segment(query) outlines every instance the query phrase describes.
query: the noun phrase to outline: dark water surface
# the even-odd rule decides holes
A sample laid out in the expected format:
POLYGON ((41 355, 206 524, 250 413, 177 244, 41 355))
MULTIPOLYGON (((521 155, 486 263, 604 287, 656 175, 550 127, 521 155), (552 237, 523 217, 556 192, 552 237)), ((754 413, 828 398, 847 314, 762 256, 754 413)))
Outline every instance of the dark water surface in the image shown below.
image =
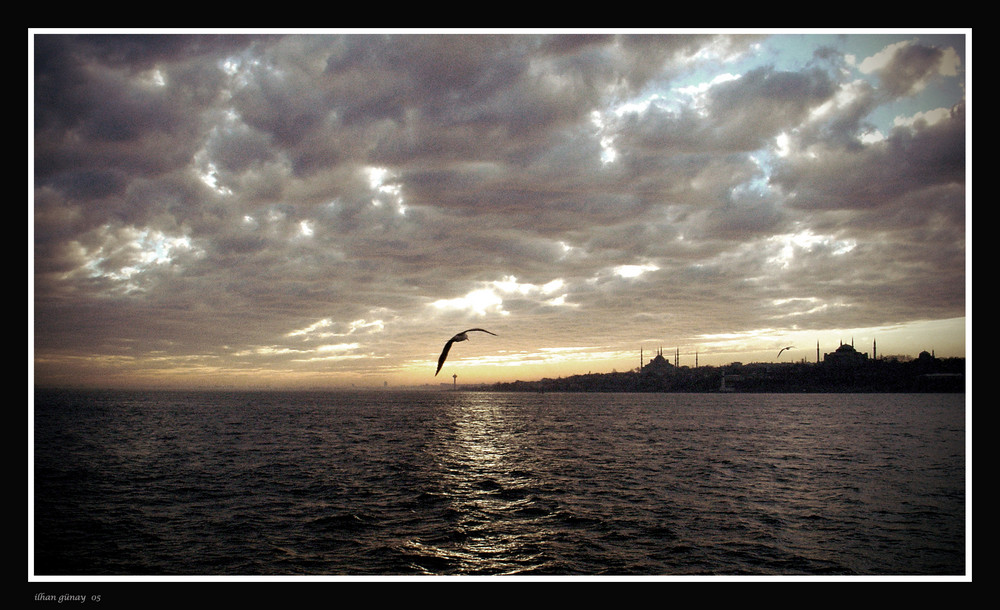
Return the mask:
POLYGON ((960 575, 966 573, 966 407, 964 395, 850 394, 536 394, 456 392, 37 392, 34 409, 34 556, 37 575, 960 575))

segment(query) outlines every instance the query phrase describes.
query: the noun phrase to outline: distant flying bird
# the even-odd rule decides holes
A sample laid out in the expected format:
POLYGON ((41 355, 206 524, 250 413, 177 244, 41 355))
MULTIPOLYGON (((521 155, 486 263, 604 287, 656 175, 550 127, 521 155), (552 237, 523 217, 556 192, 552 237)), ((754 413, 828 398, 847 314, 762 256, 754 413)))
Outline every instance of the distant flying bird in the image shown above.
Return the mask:
POLYGON ((789 346, 781 349, 778 353, 777 357, 780 357, 781 353, 786 350, 792 349, 795 347, 793 346, 789 346))
POLYGON ((434 376, 436 376, 441 369, 451 348, 453 343, 470 340, 466 333, 474 331, 484 332, 496 336, 496 334, 481 328, 472 328, 455 335, 446 343, 440 356, 439 357, 437 369, 434 376))

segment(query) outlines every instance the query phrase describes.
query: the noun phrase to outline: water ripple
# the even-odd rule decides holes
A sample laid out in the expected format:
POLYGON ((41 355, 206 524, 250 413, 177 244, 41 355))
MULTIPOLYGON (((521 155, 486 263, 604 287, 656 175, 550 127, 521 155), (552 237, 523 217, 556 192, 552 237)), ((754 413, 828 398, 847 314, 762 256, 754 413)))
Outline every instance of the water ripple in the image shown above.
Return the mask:
POLYGON ((38 574, 274 574, 767 575, 962 574, 965 570, 965 438, 963 397, 945 395, 761 395, 501 394, 479 393, 134 393, 38 392, 35 398, 35 555, 38 574))

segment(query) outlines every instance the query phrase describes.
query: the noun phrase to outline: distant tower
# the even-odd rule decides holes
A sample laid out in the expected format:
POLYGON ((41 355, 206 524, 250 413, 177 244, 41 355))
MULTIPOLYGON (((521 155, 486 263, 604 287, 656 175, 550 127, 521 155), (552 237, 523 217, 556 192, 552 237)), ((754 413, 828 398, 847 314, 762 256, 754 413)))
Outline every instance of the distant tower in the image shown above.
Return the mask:
POLYGON ((877 360, 877 342, 874 338, 873 341, 873 360, 877 360))
POLYGON ((817 359, 816 361, 818 365, 820 362, 820 344, 818 340, 817 343, 817 349, 816 347, 817 359))
POLYGON ((675 358, 674 365, 678 367, 679 367, 679 348, 675 348, 675 358))
POLYGON ((455 374, 453 374, 453 389, 457 391, 457 373, 455 374))

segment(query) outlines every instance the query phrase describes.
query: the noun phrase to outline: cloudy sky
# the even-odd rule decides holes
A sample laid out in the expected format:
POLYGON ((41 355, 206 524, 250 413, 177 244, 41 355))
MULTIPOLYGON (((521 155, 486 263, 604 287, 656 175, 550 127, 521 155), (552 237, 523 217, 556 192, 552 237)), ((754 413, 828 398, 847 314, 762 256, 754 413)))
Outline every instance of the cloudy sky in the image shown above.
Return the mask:
POLYGON ((774 361, 779 347, 795 345, 782 359, 809 360, 852 340, 860 351, 911 355, 964 356, 967 348, 968 222, 968 33, 642 33, 361 33, 101 35, 29 32, 29 79, 35 104, 29 113, 29 360, 36 384, 217 386, 356 386, 485 382, 632 369, 658 348, 681 365, 774 361), (490 329, 455 347, 440 376, 433 376, 438 352, 451 334, 472 326, 490 329))

